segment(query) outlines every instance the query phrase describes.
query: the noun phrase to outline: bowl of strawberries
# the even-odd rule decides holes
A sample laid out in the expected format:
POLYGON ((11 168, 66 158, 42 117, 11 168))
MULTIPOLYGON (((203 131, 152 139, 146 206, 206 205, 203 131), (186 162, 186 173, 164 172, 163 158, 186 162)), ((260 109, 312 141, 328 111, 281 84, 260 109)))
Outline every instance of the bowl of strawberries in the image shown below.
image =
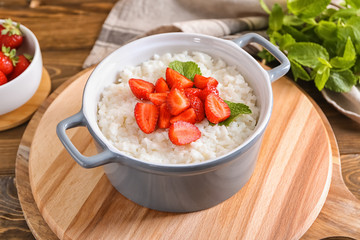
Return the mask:
POLYGON ((18 108, 26 103, 35 93, 39 86, 42 74, 42 58, 39 44, 37 39, 33 32, 26 27, 9 19, 3 20, 0 19, 0 115, 8 113, 18 108))

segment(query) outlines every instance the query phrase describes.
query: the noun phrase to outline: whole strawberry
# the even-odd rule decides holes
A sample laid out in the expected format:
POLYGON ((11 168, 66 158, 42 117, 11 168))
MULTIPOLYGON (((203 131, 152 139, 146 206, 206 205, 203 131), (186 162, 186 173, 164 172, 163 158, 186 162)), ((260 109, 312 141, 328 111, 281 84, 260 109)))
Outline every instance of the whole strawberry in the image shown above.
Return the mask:
POLYGON ((8 82, 6 75, 2 72, 0 70, 0 86, 8 82))
POLYGON ((25 54, 23 55, 19 55, 18 58, 17 62, 12 72, 8 75, 8 79, 9 81, 15 78, 21 74, 30 64, 31 58, 32 57, 26 54, 25 54))
POLYGON ((0 53, 0 71, 4 73, 5 75, 9 75, 13 70, 13 69, 17 62, 18 57, 16 57, 16 50, 14 49, 10 49, 10 47, 8 47, 2 46, 2 50, 0 53))
POLYGON ((13 48, 17 48, 22 44, 23 38, 22 32, 20 30, 20 24, 14 25, 11 19, 6 19, 4 23, 2 24, 0 36, 0 46, 3 46, 13 48))

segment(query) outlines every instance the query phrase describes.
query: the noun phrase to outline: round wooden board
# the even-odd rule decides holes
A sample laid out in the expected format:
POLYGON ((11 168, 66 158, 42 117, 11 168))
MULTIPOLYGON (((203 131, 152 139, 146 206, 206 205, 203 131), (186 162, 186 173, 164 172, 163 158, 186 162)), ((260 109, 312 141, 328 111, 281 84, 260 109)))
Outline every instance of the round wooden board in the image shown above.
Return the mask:
MULTIPOLYGON (((217 206, 207 210, 188 214, 176 214, 160 212, 144 208, 126 199, 111 186, 102 168, 86 169, 81 167, 71 158, 58 139, 55 130, 59 121, 78 112, 81 107, 82 91, 88 77, 84 76, 73 83, 57 97, 45 112, 36 131, 30 151, 29 170, 30 182, 35 200, 45 220, 60 239, 151 239, 158 235, 165 239, 187 239, 191 237, 197 238, 216 239, 236 237, 243 239, 296 239, 303 235, 315 220, 324 203, 330 186, 331 174, 331 148, 326 130, 320 117, 310 101, 288 81, 279 81, 274 84, 274 111, 263 141, 256 169, 249 183, 232 198, 217 206)), ((76 128, 69 132, 69 136, 80 151, 87 155, 96 154, 96 148, 88 131, 84 128, 76 128)))
POLYGON ((51 82, 50 77, 46 69, 44 67, 43 70, 41 81, 37 90, 32 98, 19 108, 6 114, 0 116, 0 131, 7 130, 16 127, 30 119, 32 115, 38 108, 47 97, 51 90, 51 82))
MULTIPOLYGON (((253 176, 248 184, 232 198, 217 206, 208 210, 186 214, 177 214, 163 213, 143 208, 127 200, 114 190, 104 175, 101 168, 86 170, 77 166, 60 144, 55 135, 55 126, 58 121, 78 111, 80 107, 82 87, 91 71, 87 69, 71 79, 53 93, 43 104, 30 122, 21 141, 17 157, 16 175, 18 194, 28 225, 37 239, 57 239, 53 231, 61 238, 66 239, 113 237, 120 238, 185 238, 190 236, 196 238, 239 238, 247 236, 264 239, 280 237, 287 238, 299 238, 310 226, 321 209, 326 197, 331 178, 331 158, 333 162, 333 181, 328 198, 318 218, 303 238, 310 239, 341 235, 358 237, 359 221, 344 219, 351 210, 350 217, 357 217, 360 209, 360 205, 346 188, 341 178, 338 151, 335 139, 330 126, 320 109, 288 79, 282 78, 273 85, 275 99, 273 116, 266 133, 258 164, 253 176), (292 103, 297 102, 296 108, 284 105, 279 99, 283 94, 289 95, 292 103), (311 136, 327 142, 314 150, 314 145, 306 141, 311 136), (288 149, 289 142, 298 142, 302 150, 304 145, 308 148, 302 155, 294 154, 300 150, 296 147, 288 149), (40 213, 32 195, 29 181, 29 164, 32 169, 30 173, 34 187, 34 194, 40 207, 40 213), (323 157, 314 164, 313 153, 317 154, 322 149, 323 157), (290 152, 290 158, 284 159, 283 151, 290 152), (67 95, 73 91, 79 92, 67 100, 67 95), (335 218, 339 220, 328 225, 328 220, 335 218), (47 150, 38 144, 39 141, 48 146, 47 150), (311 118, 311 131, 305 128, 309 123, 311 118), (345 207, 340 201, 352 203, 345 207), (301 112, 300 122, 294 124, 301 112), (46 156, 38 157, 42 154, 40 149, 44 150, 46 156), (42 135, 45 131, 49 131, 49 136, 42 135), (55 105, 60 108, 54 114, 55 105), (306 134, 301 133, 298 128, 305 130, 306 134), (269 152, 269 146, 277 145, 269 152), (52 231, 42 217, 42 213, 45 218, 52 231), (46 184, 35 185, 36 181, 46 184), (48 177, 49 182, 41 182, 48 177), (29 147, 31 147, 30 158, 29 162, 29 147), (52 174, 47 176, 46 169, 52 174), (290 136, 290 141, 284 141, 290 136), (39 166, 40 161, 45 165, 39 166), (312 171, 313 166, 317 172, 312 171), (345 222, 349 227, 344 227, 345 222)), ((94 153, 94 146, 85 129, 75 129, 69 135, 87 155, 94 153)))

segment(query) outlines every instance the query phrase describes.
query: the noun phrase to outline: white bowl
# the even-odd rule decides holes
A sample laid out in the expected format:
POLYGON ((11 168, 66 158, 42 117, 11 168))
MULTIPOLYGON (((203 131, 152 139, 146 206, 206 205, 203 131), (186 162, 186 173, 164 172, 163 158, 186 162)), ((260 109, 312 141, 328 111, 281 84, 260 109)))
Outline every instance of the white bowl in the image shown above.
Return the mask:
MULTIPOLYGON (((20 107, 28 101, 35 93, 39 86, 42 74, 42 58, 40 48, 38 41, 36 37, 29 29, 22 25, 20 25, 20 29, 24 36, 23 42, 21 46, 17 51, 17 55, 21 54, 26 53, 33 56, 33 60, 26 70, 16 78, 5 84, 0 86, 0 115, 2 115, 12 111, 20 107)), ((0 20, 1 25, 5 20, 0 20)), ((16 21, 12 23, 17 24, 16 21)))

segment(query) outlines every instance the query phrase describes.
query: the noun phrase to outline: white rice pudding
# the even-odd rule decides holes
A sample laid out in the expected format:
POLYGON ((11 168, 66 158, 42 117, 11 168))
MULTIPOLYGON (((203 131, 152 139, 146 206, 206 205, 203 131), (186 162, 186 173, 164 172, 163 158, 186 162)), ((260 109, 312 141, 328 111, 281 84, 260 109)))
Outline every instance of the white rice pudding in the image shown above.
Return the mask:
POLYGON ((186 52, 174 54, 154 55, 152 59, 143 63, 138 66, 130 66, 126 67, 121 71, 118 82, 112 84, 106 87, 102 93, 98 106, 98 124, 105 137, 119 150, 126 155, 145 161, 154 163, 173 164, 197 163, 213 159, 228 153, 241 144, 248 137, 252 134, 256 125, 259 113, 259 109, 256 105, 256 97, 251 88, 234 66, 227 66, 223 60, 219 59, 214 59, 209 55, 199 52, 186 52), (195 124, 201 132, 201 138, 187 145, 181 146, 174 145, 169 139, 168 134, 168 129, 156 129, 152 134, 146 134, 139 129, 134 116, 134 108, 137 102, 141 101, 133 95, 128 84, 128 80, 132 78, 139 78, 154 83, 161 77, 165 77, 165 72, 170 62, 175 60, 184 61, 192 61, 197 63, 201 70, 202 75, 208 77, 214 77, 219 82, 218 87, 219 94, 222 99, 247 104, 253 113, 239 116, 228 126, 210 125, 206 118, 201 122, 195 124))

